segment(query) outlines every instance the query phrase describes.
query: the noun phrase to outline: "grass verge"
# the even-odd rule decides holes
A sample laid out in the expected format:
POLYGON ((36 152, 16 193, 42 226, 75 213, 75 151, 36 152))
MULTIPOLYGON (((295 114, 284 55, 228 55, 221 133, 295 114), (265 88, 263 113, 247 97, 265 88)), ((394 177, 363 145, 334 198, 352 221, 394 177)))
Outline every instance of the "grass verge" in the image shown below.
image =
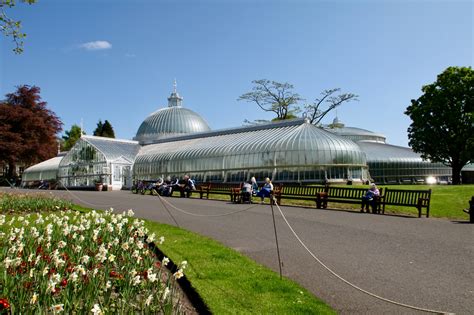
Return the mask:
POLYGON ((202 297, 213 313, 219 314, 224 313, 287 314, 336 314, 333 310, 301 286, 286 278, 280 279, 278 274, 233 250, 228 248, 213 240, 179 228, 154 222, 147 221, 146 226, 149 230, 165 237, 165 241, 160 247, 169 257, 176 261, 187 260, 188 264, 186 275, 194 287, 202 297))
MULTIPOLYGON (((474 185, 380 185, 379 188, 385 188, 387 187, 395 189, 412 190, 425 190, 432 189, 430 208, 430 217, 453 219, 469 220, 469 216, 461 210, 468 208, 470 199, 474 196, 474 185)), ((393 214, 399 214, 417 216, 419 211, 414 207, 390 206, 386 206, 386 213, 393 214)), ((283 199, 281 204, 286 205, 296 206, 315 207, 315 202, 302 200, 291 200, 283 199)), ((349 210, 359 210, 361 205, 351 204, 339 204, 334 202, 328 204, 329 208, 349 210)), ((210 199, 225 200, 229 200, 229 196, 222 195, 210 194, 210 199)), ((260 201, 254 198, 254 202, 260 201)))

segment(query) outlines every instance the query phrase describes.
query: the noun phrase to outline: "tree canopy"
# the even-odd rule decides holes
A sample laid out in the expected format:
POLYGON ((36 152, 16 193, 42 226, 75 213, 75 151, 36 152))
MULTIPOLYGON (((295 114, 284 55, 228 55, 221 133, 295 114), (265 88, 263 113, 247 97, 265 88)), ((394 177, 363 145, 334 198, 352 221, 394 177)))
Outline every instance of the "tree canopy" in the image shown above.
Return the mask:
POLYGON ((74 145, 81 136, 81 132, 84 136, 85 132, 81 130, 81 127, 75 124, 73 125, 72 125, 70 130, 66 131, 65 130, 65 135, 62 136, 63 141, 62 146, 62 150, 67 151, 69 151, 74 145))
POLYGON ((276 119, 281 120, 288 119, 288 116, 293 116, 300 111, 297 103, 303 99, 298 94, 293 92, 293 85, 286 83, 281 83, 264 79, 251 81, 254 85, 251 92, 246 93, 240 96, 237 100, 243 100, 256 103, 261 109, 267 112, 273 112, 277 115, 276 119))
POLYGON ((421 156, 434 162, 441 162, 448 166, 452 167, 452 176, 453 184, 459 184, 461 169, 469 162, 474 163, 474 72, 471 67, 449 67, 443 73, 439 74, 435 82, 422 87, 423 95, 415 100, 411 100, 411 105, 407 107, 405 114, 411 118, 412 122, 408 129, 409 144, 415 152, 421 153, 421 156))
MULTIPOLYGON (((293 92, 294 86, 288 83, 282 83, 265 79, 251 81, 254 85, 251 92, 246 93, 240 96, 238 100, 243 100, 257 104, 263 111, 276 113, 276 117, 272 121, 296 118, 301 109, 298 103, 305 100, 298 94, 293 92)), ((341 88, 337 88, 322 91, 320 98, 316 98, 313 103, 304 105, 306 117, 310 120, 310 123, 317 125, 332 110, 346 102, 357 100, 357 95, 350 93, 341 93, 341 88)), ((262 120, 251 122, 246 119, 245 124, 260 124, 262 120)))
MULTIPOLYGON (((8 37, 11 36, 14 43, 15 43, 15 48, 12 50, 16 53, 19 54, 23 52, 23 40, 27 35, 21 32, 21 22, 13 19, 9 17, 6 13, 5 9, 14 7, 18 1, 12 0, 0 0, 0 29, 3 34, 8 37)), ((31 5, 37 1, 35 0, 21 0, 21 2, 26 3, 31 5)))
POLYGON ((112 126, 108 120, 105 120, 103 124, 101 120, 98 121, 97 126, 93 133, 94 136, 99 136, 104 137, 115 138, 115 134, 112 126))
POLYGON ((29 165, 54 157, 57 153, 57 141, 56 134, 62 130, 62 123, 55 113, 47 108, 47 103, 41 100, 40 91, 40 87, 24 85, 18 87, 15 93, 6 94, 6 99, 0 102, 0 147, 0 161, 9 165, 9 177, 15 177, 15 165, 20 162, 29 165))

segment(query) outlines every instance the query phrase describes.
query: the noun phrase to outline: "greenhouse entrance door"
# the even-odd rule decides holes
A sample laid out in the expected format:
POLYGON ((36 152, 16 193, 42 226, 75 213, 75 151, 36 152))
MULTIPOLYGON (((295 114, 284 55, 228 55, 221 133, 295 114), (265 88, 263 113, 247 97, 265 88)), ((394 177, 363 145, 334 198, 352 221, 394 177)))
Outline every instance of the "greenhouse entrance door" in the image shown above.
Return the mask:
POLYGON ((130 189, 131 187, 131 163, 126 160, 122 158, 111 163, 112 175, 112 184, 113 190, 130 189))

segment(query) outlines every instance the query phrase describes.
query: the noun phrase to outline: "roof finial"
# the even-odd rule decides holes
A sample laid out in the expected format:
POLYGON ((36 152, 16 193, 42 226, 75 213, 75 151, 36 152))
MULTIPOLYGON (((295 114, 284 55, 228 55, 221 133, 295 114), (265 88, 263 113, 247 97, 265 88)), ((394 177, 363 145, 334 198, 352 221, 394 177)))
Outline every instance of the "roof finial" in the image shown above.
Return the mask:
POLYGON ((177 93, 177 82, 175 77, 173 87, 173 92, 176 93, 177 93))

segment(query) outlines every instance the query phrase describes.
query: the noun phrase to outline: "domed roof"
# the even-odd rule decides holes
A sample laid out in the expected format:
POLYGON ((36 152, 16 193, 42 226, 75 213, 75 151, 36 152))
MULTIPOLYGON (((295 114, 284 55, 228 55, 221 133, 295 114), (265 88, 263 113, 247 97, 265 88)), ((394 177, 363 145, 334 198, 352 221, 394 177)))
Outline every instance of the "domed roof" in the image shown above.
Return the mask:
POLYGON ((357 142, 360 141, 372 141, 376 142, 385 143, 386 137, 382 134, 378 134, 368 130, 360 128, 354 127, 347 127, 336 117, 333 121, 333 123, 327 126, 325 129, 330 132, 357 142))
POLYGON ((143 144, 146 143, 151 143, 159 139, 193 133, 210 131, 210 128, 204 119, 200 115, 189 109, 182 107, 182 99, 176 91, 176 84, 175 88, 168 100, 168 107, 157 110, 148 116, 141 124, 134 139, 143 144))

